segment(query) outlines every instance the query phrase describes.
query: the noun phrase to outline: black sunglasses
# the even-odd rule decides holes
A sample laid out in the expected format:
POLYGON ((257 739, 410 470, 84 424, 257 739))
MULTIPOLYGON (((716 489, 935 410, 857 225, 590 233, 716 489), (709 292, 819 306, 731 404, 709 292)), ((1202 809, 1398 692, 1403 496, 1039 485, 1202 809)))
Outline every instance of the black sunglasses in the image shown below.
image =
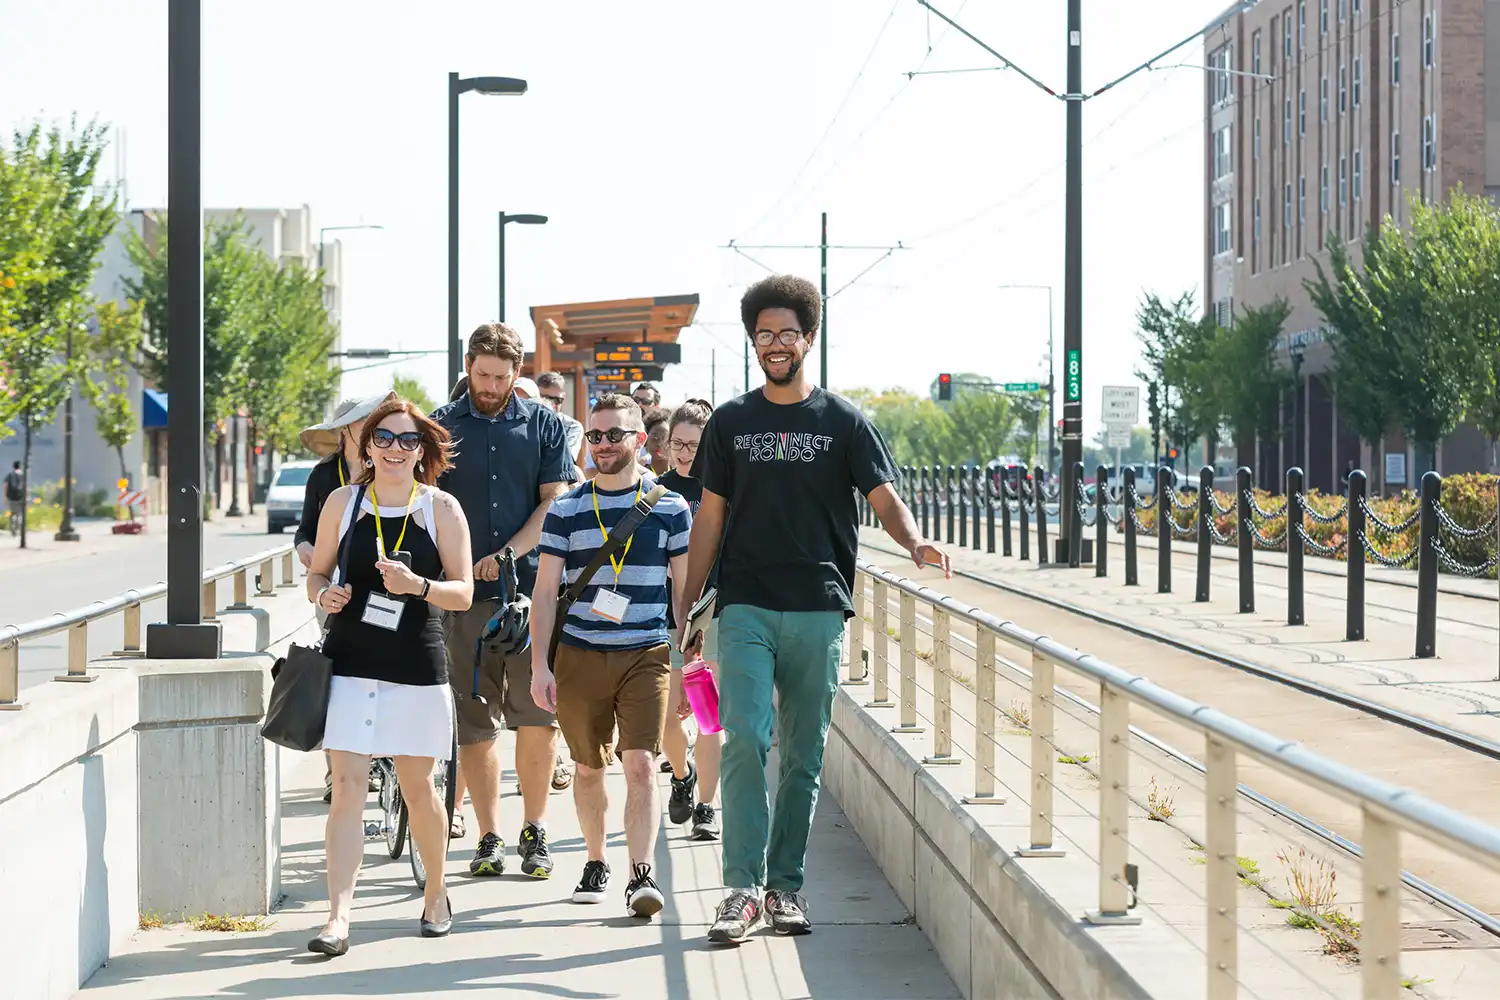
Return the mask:
POLYGON ((622 429, 617 427, 604 431, 592 429, 585 432, 584 437, 591 445, 597 445, 607 438, 610 444, 618 444, 628 436, 640 433, 639 431, 622 429))
POLYGON ((372 433, 372 442, 377 448, 390 449, 394 443, 399 443, 402 450, 409 452, 415 452, 421 445, 421 436, 418 431, 397 433, 383 428, 377 428, 372 433))

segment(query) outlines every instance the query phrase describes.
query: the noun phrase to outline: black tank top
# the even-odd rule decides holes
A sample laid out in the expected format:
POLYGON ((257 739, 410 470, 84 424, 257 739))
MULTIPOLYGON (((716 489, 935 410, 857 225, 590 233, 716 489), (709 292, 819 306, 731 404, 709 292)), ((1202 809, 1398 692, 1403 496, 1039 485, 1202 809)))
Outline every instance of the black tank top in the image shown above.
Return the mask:
MULTIPOLYGON (((384 591, 381 576, 375 565, 377 557, 375 516, 365 511, 354 524, 348 560, 349 583, 353 591, 349 602, 341 612, 329 617, 329 630, 324 650, 333 662, 332 674, 412 685, 439 685, 448 681, 443 628, 440 609, 414 595, 405 596, 406 606, 396 631, 361 621, 369 593, 384 591)), ((441 576, 441 562, 433 536, 417 516, 418 504, 414 504, 401 549, 411 553, 413 570, 418 576, 437 581, 441 576)), ((387 545, 393 547, 402 529, 402 516, 381 517, 381 528, 387 545)), ((432 503, 422 505, 422 518, 432 517, 432 503)))

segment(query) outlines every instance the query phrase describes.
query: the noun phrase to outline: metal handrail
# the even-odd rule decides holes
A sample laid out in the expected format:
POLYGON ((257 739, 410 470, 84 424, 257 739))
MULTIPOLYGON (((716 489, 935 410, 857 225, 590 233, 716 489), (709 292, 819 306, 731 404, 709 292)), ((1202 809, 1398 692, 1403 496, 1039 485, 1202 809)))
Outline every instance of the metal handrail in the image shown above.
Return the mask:
MULTIPOLYGON (((165 583, 159 582, 143 589, 133 589, 111 598, 28 622, 0 627, 0 709, 19 709, 19 646, 21 642, 69 630, 68 673, 57 680, 84 681, 94 679, 87 672, 87 625, 116 613, 125 614, 125 634, 122 655, 141 655, 140 607, 144 602, 164 596, 168 590, 165 583)), ((205 620, 213 620, 218 613, 217 581, 231 576, 235 578, 234 610, 248 607, 248 571, 258 565, 261 569, 257 593, 263 595, 273 593, 274 564, 278 556, 282 562, 282 587, 295 586, 294 546, 288 543, 207 569, 202 574, 202 615, 205 620)))
MULTIPOLYGON (((916 716, 915 606, 921 601, 932 609, 935 752, 924 764, 953 763, 948 657, 950 621, 957 619, 976 627, 975 688, 980 704, 993 706, 997 679, 996 639, 1031 655, 1031 843, 1018 849, 1019 856, 1048 857, 1063 853, 1053 849, 1053 710, 1056 666, 1099 684, 1100 834, 1099 909, 1087 917, 1095 923, 1137 922, 1128 912, 1125 872, 1128 838, 1129 702, 1203 733, 1206 741, 1208 904, 1213 932, 1208 935, 1209 996, 1229 996, 1237 960, 1234 929, 1237 879, 1235 841, 1236 756, 1241 753, 1361 809, 1364 900, 1360 934, 1365 998, 1396 997, 1399 986, 1401 874, 1399 832, 1414 833, 1492 871, 1500 872, 1500 830, 1401 787, 1315 754, 1296 742, 1273 735, 1081 651, 861 560, 857 569, 873 583, 875 627, 867 645, 864 633, 865 581, 855 587, 855 615, 851 622, 849 683, 866 683, 870 676, 852 676, 873 647, 875 707, 888 707, 890 662, 884 625, 892 590, 901 597, 900 724, 894 732, 921 732, 916 716)), ((1003 803, 994 786, 994 712, 985 711, 975 721, 975 793, 965 803, 1003 803)))

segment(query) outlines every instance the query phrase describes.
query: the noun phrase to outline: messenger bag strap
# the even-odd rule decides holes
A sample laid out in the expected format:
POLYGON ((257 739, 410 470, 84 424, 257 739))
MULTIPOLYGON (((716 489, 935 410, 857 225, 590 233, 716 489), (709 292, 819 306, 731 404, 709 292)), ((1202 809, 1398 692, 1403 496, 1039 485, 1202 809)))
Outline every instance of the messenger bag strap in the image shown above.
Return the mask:
POLYGON ((659 484, 636 501, 609 533, 608 537, 571 585, 564 589, 558 601, 555 620, 549 644, 548 659, 551 664, 562 636, 568 611, 606 561, 623 547, 643 522, 663 495, 668 491, 666 487, 659 484))

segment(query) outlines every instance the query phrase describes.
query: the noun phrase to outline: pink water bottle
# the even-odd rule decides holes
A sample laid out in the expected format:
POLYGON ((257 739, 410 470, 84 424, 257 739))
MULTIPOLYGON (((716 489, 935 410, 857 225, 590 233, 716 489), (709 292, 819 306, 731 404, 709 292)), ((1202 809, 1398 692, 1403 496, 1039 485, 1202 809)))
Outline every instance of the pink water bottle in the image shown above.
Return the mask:
POLYGON ((719 719, 719 694, 714 676, 703 659, 698 658, 683 667, 683 685, 701 734, 717 733, 722 730, 719 719))

